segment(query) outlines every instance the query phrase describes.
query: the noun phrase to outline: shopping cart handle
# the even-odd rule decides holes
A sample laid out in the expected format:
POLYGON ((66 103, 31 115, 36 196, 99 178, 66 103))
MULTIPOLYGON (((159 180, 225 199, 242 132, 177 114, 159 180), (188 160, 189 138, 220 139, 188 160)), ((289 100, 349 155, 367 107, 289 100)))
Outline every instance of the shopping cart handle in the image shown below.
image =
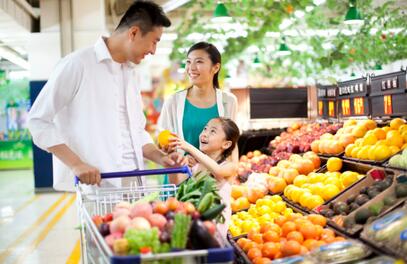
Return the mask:
MULTIPOLYGON (((120 172, 102 173, 100 174, 102 179, 117 178, 121 178, 139 176, 158 175, 162 174, 166 174, 181 173, 188 174, 188 178, 189 177, 193 176, 188 166, 181 166, 183 167, 169 168, 158 169, 146 170, 137 170, 120 172)), ((79 179, 76 175, 75 178, 75 185, 79 184, 79 179)))

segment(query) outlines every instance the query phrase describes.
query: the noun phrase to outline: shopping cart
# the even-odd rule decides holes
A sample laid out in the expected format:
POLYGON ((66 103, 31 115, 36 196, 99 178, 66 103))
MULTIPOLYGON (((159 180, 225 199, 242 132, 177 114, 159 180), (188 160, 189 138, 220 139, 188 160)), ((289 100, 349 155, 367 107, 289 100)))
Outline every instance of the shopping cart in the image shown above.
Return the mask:
MULTIPOLYGON (((114 207, 118 202, 123 201, 133 202, 138 200, 147 195, 154 193, 159 193, 159 200, 165 200, 169 197, 175 196, 177 188, 174 184, 170 184, 151 186, 137 186, 132 183, 129 187, 117 188, 98 188, 91 195, 85 194, 83 187, 76 177, 75 182, 77 193, 77 200, 78 212, 81 225, 81 240, 82 258, 83 264, 90 263, 112 263, 116 264, 145 263, 233 263, 234 256, 232 248, 225 238, 220 241, 226 247, 203 250, 189 250, 166 253, 144 255, 116 256, 107 244, 96 226, 92 221, 91 216, 96 215, 102 215, 112 212, 114 207)), ((189 168, 185 167, 150 170, 141 170, 124 172, 106 173, 101 174, 101 179, 144 176, 165 174, 180 173, 191 175, 189 168)))

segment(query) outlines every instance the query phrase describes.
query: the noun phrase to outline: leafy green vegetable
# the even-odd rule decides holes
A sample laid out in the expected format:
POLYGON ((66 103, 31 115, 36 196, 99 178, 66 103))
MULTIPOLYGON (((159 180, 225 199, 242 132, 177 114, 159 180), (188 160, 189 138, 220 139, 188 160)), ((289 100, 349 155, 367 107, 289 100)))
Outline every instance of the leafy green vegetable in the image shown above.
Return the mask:
POLYGON ((156 253, 163 252, 161 251, 166 249, 162 247, 159 238, 158 228, 151 228, 153 229, 146 230, 142 230, 130 229, 126 232, 124 236, 128 241, 130 250, 130 254, 132 254, 136 255, 140 254, 140 248, 145 247, 150 247, 152 251, 152 253, 156 253))
POLYGON ((187 243, 189 230, 191 222, 191 216, 182 214, 181 213, 177 213, 174 218, 174 226, 171 235, 171 247, 175 249, 185 249, 187 243))

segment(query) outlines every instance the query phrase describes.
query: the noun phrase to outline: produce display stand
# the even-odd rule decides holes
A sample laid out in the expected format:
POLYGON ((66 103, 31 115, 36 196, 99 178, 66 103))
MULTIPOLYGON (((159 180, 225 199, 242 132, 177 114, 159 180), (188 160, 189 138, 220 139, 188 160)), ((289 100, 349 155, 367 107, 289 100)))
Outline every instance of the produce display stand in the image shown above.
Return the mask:
MULTIPOLYGON (((133 186, 122 188, 98 188, 94 193, 87 195, 76 177, 77 201, 79 217, 81 224, 81 237, 82 259, 83 263, 112 263, 116 264, 129 263, 158 263, 154 261, 164 261, 164 263, 173 263, 177 260, 187 263, 233 263, 233 248, 229 246, 227 240, 223 239, 222 243, 226 247, 203 250, 188 250, 165 253, 122 256, 114 255, 111 249, 106 243, 95 224, 92 221, 91 216, 96 214, 101 215, 111 212, 116 204, 121 201, 133 202, 138 200, 147 195, 159 192, 160 201, 175 196, 177 188, 174 184, 151 186, 133 186)), ((101 174, 102 179, 132 177, 177 173, 191 174, 187 166, 186 167, 174 168, 150 170, 140 170, 124 172, 106 173, 101 174)))
POLYGON ((407 115, 407 105, 406 103, 407 99, 406 76, 406 70, 401 68, 401 71, 376 76, 372 74, 370 77, 370 81, 371 91, 369 96, 371 103, 372 107, 372 111, 371 113, 373 117, 388 117, 403 116, 407 115))
POLYGON ((317 102, 318 108, 317 112, 319 118, 325 119, 329 121, 333 121, 333 120, 337 121, 338 116, 338 112, 336 100, 337 94, 337 86, 335 85, 324 86, 322 85, 317 85, 317 102))
POLYGON ((337 99, 339 118, 345 118, 363 116, 370 116, 370 102, 368 98, 370 88, 368 87, 367 78, 360 78, 346 81, 338 83, 338 94, 337 99))

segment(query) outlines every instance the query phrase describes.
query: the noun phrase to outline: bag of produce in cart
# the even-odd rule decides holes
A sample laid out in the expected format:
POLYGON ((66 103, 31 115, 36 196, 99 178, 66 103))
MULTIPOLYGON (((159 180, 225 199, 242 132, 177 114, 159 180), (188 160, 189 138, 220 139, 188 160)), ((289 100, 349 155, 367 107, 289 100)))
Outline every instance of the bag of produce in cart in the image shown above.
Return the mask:
POLYGON ((396 259, 386 256, 380 256, 378 257, 377 257, 360 262, 357 263, 361 264, 393 264, 398 263, 396 259))
POLYGON ((312 257, 313 257, 320 263, 326 263, 335 264, 346 263, 363 259, 368 256, 371 252, 365 245, 360 242, 353 240, 347 240, 345 241, 337 242, 330 244, 322 246, 311 252, 312 257))

